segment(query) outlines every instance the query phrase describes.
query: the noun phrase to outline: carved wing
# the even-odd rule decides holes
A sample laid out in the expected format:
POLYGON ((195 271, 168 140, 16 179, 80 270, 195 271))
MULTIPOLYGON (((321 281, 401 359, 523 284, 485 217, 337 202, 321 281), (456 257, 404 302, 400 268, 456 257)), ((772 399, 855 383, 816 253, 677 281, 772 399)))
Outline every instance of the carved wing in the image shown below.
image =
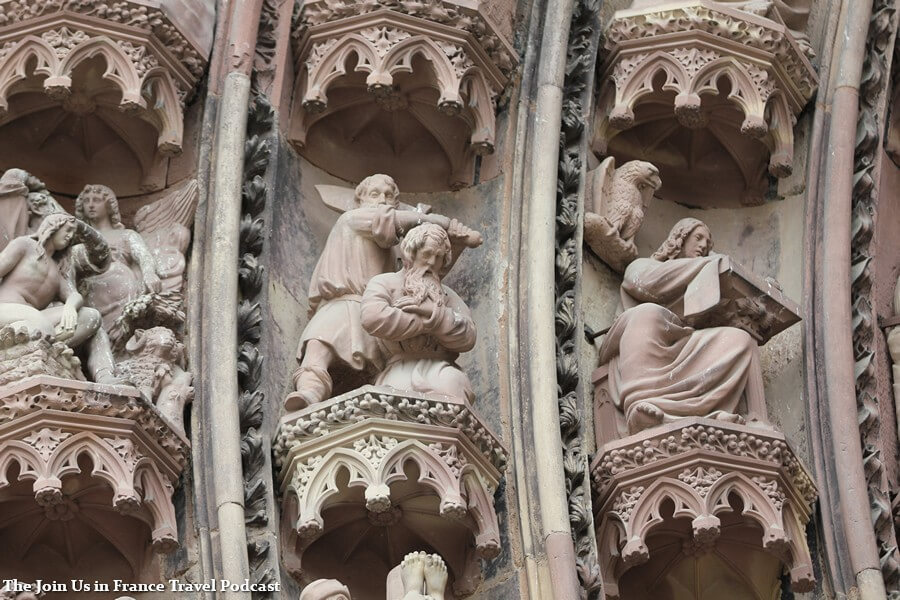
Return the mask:
POLYGON ((140 233, 157 262, 157 272, 163 283, 163 291, 172 291, 177 292, 181 290, 186 263, 184 254, 190 241, 190 228, 193 222, 199 196, 197 181, 193 179, 184 186, 163 197, 149 205, 142 207, 136 214, 134 220, 135 229, 140 233))
POLYGON ((587 210, 599 215, 606 216, 606 203, 608 202, 612 187, 612 183, 615 172, 615 158, 611 156, 601 162, 600 165, 589 174, 590 180, 590 190, 589 190, 592 206, 587 210))

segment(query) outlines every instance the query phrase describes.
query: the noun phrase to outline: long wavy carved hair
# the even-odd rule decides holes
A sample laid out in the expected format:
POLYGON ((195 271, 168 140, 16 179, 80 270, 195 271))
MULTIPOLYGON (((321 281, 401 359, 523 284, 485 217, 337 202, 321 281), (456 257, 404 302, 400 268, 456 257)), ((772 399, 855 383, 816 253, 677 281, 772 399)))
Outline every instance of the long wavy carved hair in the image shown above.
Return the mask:
POLYGON ((76 224, 75 218, 66 213, 55 213, 47 216, 43 219, 36 233, 32 234, 30 237, 38 242, 41 256, 45 256, 45 243, 63 227, 68 224, 76 224))
POLYGON ((118 202, 114 192, 107 186, 99 184, 88 184, 76 198, 75 207, 75 217, 89 224, 94 225, 84 214, 84 199, 87 194, 92 193, 97 193, 102 194, 106 202, 107 210, 111 225, 116 229, 124 229, 121 218, 118 202))
MULTIPOLYGON (((685 239, 699 226, 707 227, 705 223, 695 218, 688 217, 680 220, 673 226, 667 238, 650 258, 663 262, 677 258, 682 249, 685 239)), ((712 250, 712 240, 711 237, 708 249, 712 250)))

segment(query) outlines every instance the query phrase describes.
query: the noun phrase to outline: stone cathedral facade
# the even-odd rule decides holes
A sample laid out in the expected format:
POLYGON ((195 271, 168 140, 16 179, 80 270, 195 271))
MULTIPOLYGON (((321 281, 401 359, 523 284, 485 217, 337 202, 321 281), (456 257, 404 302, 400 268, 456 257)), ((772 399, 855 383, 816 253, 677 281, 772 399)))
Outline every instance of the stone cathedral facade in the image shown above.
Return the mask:
POLYGON ((900 56, 897 3, 892 0, 0 0, 0 599, 158 600, 900 600, 900 56))

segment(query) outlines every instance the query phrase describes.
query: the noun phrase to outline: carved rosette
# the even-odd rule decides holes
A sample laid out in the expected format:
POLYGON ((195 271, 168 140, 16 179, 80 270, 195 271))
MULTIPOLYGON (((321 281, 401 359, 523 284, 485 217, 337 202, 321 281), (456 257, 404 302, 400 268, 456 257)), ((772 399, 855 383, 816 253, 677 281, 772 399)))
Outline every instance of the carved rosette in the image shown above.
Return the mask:
POLYGON ((157 150, 166 156, 180 153, 182 145, 184 104, 204 71, 207 60, 205 53, 180 32, 178 24, 156 3, 138 2, 133 0, 46 2, 37 7, 31 1, 0 1, 0 123, 17 118, 10 106, 10 96, 25 92, 44 92, 51 100, 60 102, 67 111, 79 114, 92 112, 97 105, 111 102, 106 92, 119 92, 118 109, 150 123, 158 133, 157 150), (106 65, 100 89, 90 89, 94 85, 77 79, 85 72, 79 66, 101 56, 106 65))
POLYGON ((606 33, 607 57, 601 69, 597 128, 595 132, 594 150, 603 154, 612 138, 636 124, 635 108, 657 92, 654 86, 661 84, 661 92, 674 93, 674 114, 680 125, 693 129, 710 126, 710 117, 701 107, 701 96, 718 96, 721 85, 727 80, 731 86, 726 98, 744 117, 739 127, 740 133, 763 142, 769 151, 769 172, 776 177, 787 177, 793 169, 793 128, 798 114, 814 94, 817 84, 816 74, 804 51, 787 28, 778 22, 708 0, 692 0, 657 8, 616 11, 606 33))
POLYGON ((339 111, 364 102, 360 97, 329 99, 329 89, 343 86, 358 73, 364 74, 368 99, 387 111, 405 110, 436 138, 460 179, 475 156, 493 153, 496 135, 495 112, 496 98, 502 92, 517 61, 515 51, 490 18, 467 3, 450 0, 428 4, 409 2, 335 2, 299 0, 301 20, 295 32, 296 82, 290 139, 300 149, 306 148, 308 133, 316 123, 339 111), (445 115, 461 117, 468 128, 468 142, 463 151, 452 140, 455 136, 428 113, 434 109, 445 115), (397 76, 424 77, 438 92, 437 100, 422 91, 408 92, 398 85, 397 76), (416 73, 426 63, 430 73, 416 73))
MULTIPOLYGON (((472 594, 480 581, 479 558, 492 559, 500 553, 500 534, 493 498, 507 459, 507 450, 465 402, 447 398, 438 399, 372 386, 366 386, 283 417, 273 448, 283 497, 282 528, 286 543, 285 560, 292 575, 305 581, 321 576, 322 554, 311 551, 316 566, 301 565, 305 551, 317 543, 332 544, 330 533, 348 525, 354 518, 362 521, 365 529, 396 528, 397 534, 388 537, 404 540, 410 534, 431 544, 441 555, 459 557, 448 562, 457 595, 472 594), (340 505, 340 509, 331 513, 328 508, 340 505)), ((401 555, 417 548, 389 547, 387 553, 401 555)), ((383 576, 394 566, 385 562, 383 576)))
POLYGON ((722 525, 726 513, 733 518, 735 501, 742 507, 738 519, 757 527, 761 533, 756 542, 761 550, 777 558, 789 571, 794 592, 812 591, 814 584, 812 562, 804 530, 817 494, 813 481, 783 436, 774 430, 732 424, 701 418, 686 418, 606 445, 598 453, 591 467, 598 546, 607 599, 619 598, 619 581, 625 572, 652 559, 651 535, 665 529, 674 519, 690 519, 691 539, 684 541, 690 555, 709 552, 726 533, 722 525))
MULTIPOLYGON (((173 552, 179 546, 175 512, 172 500, 174 486, 187 461, 190 443, 132 387, 103 385, 40 375, 0 387, 0 499, 12 511, 18 506, 24 513, 18 518, 6 513, 0 525, 6 526, 18 520, 35 518, 34 503, 44 511, 42 518, 48 521, 68 520, 81 513, 88 525, 98 523, 100 534, 108 537, 108 524, 91 519, 89 510, 106 510, 135 520, 116 521, 115 528, 128 527, 128 523, 146 523, 150 528, 152 549, 161 553, 173 552), (86 466, 93 488, 111 491, 111 506, 104 508, 96 504, 96 496, 88 498, 67 480, 80 474, 86 466), (17 490, 22 482, 30 482, 34 502, 23 504, 17 490), (10 479, 9 472, 16 465, 18 476, 10 479)), ((145 549, 120 544, 116 547, 131 564, 140 565, 145 549)))

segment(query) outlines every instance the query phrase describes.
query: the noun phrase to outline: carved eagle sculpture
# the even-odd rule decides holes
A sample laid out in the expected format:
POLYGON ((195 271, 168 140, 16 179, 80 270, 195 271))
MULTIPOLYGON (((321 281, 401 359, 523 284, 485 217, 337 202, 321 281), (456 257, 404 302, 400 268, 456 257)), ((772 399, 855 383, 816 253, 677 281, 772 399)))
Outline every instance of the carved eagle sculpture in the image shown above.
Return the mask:
POLYGON ((608 157, 589 176, 588 196, 593 208, 585 212, 584 237, 589 247, 614 270, 622 272, 627 264, 637 256, 637 249, 633 241, 643 222, 644 211, 655 191, 661 187, 661 181, 658 169, 651 163, 637 160, 628 162, 616 170, 614 157, 608 157))

